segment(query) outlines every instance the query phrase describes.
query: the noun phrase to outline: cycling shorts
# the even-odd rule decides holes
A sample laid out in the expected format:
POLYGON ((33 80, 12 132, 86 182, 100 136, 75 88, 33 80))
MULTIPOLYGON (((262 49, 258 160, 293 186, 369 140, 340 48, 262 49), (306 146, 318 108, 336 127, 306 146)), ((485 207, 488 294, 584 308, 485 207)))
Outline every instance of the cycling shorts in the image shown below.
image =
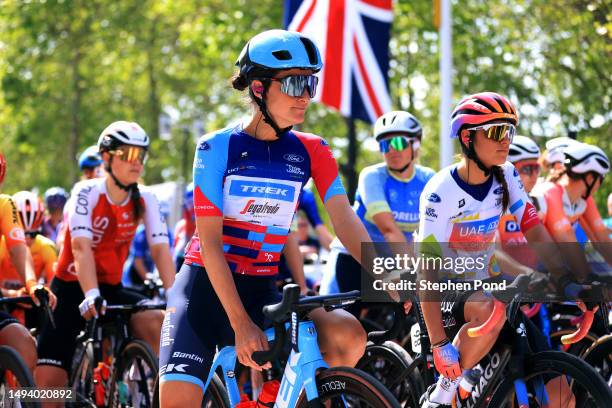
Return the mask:
MULTIPOLYGON (((195 384, 204 389, 217 347, 221 348, 227 345, 233 345, 235 336, 225 311, 210 281, 206 270, 201 266, 184 264, 176 277, 175 283, 168 293, 167 307, 161 334, 160 349, 160 381, 181 381, 195 384)), ((276 276, 257 276, 232 274, 238 294, 251 320, 261 328, 269 326, 263 317, 262 306, 279 302, 282 297, 276 286, 276 276)))
MULTIPOLYGON (((52 365, 63 369, 70 373, 72 360, 76 347, 76 337, 85 325, 85 321, 80 315, 79 306, 85 297, 77 280, 68 282, 55 277, 49 286, 57 298, 57 305, 53 313, 55 324, 55 329, 48 323, 42 330, 38 342, 38 365, 52 365)), ((135 304, 146 299, 146 297, 123 287, 121 284, 116 285, 100 284, 99 288, 102 296, 109 304, 135 304)))
POLYGON ((14 317, 8 313, 1 311, 0 312, 0 331, 9 325, 9 324, 16 323, 20 324, 19 320, 18 320, 14 317))

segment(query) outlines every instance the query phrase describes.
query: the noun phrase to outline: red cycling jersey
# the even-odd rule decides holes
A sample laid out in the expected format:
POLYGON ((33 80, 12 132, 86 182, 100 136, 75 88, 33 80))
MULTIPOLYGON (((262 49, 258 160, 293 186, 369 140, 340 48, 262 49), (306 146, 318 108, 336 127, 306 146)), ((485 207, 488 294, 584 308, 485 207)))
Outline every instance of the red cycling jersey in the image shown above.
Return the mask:
MULTIPOLYGON (((121 282, 123 265, 128 255, 130 246, 138 225, 133 213, 134 204, 130 198, 119 204, 113 204, 107 194, 104 177, 77 183, 74 188, 70 198, 66 205, 68 226, 62 230, 63 245, 55 269, 56 277, 66 281, 76 281, 77 277, 71 243, 71 238, 84 237, 91 240, 98 282, 115 285, 121 282)), ((157 201, 153 193, 146 191, 141 191, 141 200, 145 209, 144 220, 149 246, 161 243, 168 243, 168 231, 164 218, 160 215, 157 201)))

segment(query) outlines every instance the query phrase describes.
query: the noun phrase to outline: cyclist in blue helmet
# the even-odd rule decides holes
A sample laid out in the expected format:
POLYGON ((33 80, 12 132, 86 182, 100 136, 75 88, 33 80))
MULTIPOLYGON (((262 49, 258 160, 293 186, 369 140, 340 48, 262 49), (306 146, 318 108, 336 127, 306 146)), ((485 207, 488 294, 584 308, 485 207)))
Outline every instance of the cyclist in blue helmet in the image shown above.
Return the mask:
POLYGON ((45 193, 45 201, 48 214, 45 218, 42 228, 43 228, 43 235, 48 238, 57 243, 58 235, 62 225, 63 214, 63 210, 68 198, 68 194, 62 187, 50 187, 45 193))
POLYGON ((98 148, 95 144, 85 149, 80 155, 78 159, 79 167, 82 173, 81 180, 88 180, 93 178, 102 177, 102 168, 101 166, 103 162, 99 153, 98 148))

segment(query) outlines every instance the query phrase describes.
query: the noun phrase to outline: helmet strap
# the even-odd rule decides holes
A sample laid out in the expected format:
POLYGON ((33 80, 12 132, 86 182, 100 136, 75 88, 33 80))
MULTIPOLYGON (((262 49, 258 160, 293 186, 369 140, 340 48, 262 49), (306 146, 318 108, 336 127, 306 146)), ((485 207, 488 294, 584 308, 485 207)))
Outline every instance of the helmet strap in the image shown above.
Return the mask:
POLYGON ((249 92, 257 104, 264 118, 264 122, 271 126, 275 132, 277 139, 281 138, 283 134, 291 130, 292 126, 286 127, 288 128, 281 129, 272 118, 267 108, 265 101, 267 90, 271 82, 267 79, 262 79, 263 86, 262 94, 261 98, 256 96, 249 86, 249 92))
POLYGON ((488 177, 491 173, 491 168, 487 168, 482 162, 477 155, 474 146, 474 138, 471 133, 469 136, 469 141, 468 146, 465 146, 460 135, 460 142, 462 149, 463 153, 467 156, 467 158, 475 162, 479 169, 484 172, 485 177, 488 177))
POLYGON ((111 164, 113 158, 111 154, 108 164, 105 167, 106 172, 111 175, 112 178, 116 185, 121 189, 129 193, 130 193, 135 186, 137 186, 137 183, 133 183, 128 185, 121 183, 113 173, 111 169, 111 164))
POLYGON ((587 189, 586 193, 581 197, 585 200, 588 199, 591 194, 592 190, 594 186, 600 178, 602 176, 596 175, 595 176, 593 180, 590 184, 587 182, 586 178, 589 173, 585 173, 581 178, 587 189))

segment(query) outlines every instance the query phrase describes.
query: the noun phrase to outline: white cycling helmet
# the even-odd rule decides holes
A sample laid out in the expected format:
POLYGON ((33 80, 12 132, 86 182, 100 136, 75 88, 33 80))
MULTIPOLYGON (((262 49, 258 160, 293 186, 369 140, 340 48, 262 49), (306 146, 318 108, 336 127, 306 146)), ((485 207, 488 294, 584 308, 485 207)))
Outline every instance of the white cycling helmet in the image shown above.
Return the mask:
POLYGON ((141 126, 135 122, 118 121, 112 123, 103 130, 100 135, 97 144, 100 152, 111 150, 120 145, 130 145, 148 148, 149 146, 149 137, 141 126))
POLYGON ((31 232, 38 231, 42 224, 45 210, 42 200, 35 193, 28 191, 20 191, 12 196, 15 203, 23 228, 25 232, 31 232))
POLYGON ((564 151, 568 146, 578 143, 581 143, 568 137, 557 137, 546 142, 546 147, 547 151, 546 160, 549 163, 563 162, 565 160, 564 151))
POLYGON ((515 136, 509 148, 509 153, 508 160, 513 163, 517 162, 521 160, 532 159, 538 159, 540 155, 540 150, 538 145, 533 140, 528 137, 524 136, 515 136))
POLYGON ((577 142, 567 147, 564 152, 565 156, 564 164, 567 171, 576 174, 586 174, 590 172, 594 172, 598 174, 602 177, 606 175, 610 169, 610 162, 603 150, 598 147, 584 143, 577 142))
POLYGON ((403 111, 391 111, 380 116, 377 120, 374 126, 374 136, 376 141, 378 141, 387 134, 394 133, 404 133, 409 136, 418 138, 420 140, 422 137, 422 128, 420 122, 410 113, 403 111))

